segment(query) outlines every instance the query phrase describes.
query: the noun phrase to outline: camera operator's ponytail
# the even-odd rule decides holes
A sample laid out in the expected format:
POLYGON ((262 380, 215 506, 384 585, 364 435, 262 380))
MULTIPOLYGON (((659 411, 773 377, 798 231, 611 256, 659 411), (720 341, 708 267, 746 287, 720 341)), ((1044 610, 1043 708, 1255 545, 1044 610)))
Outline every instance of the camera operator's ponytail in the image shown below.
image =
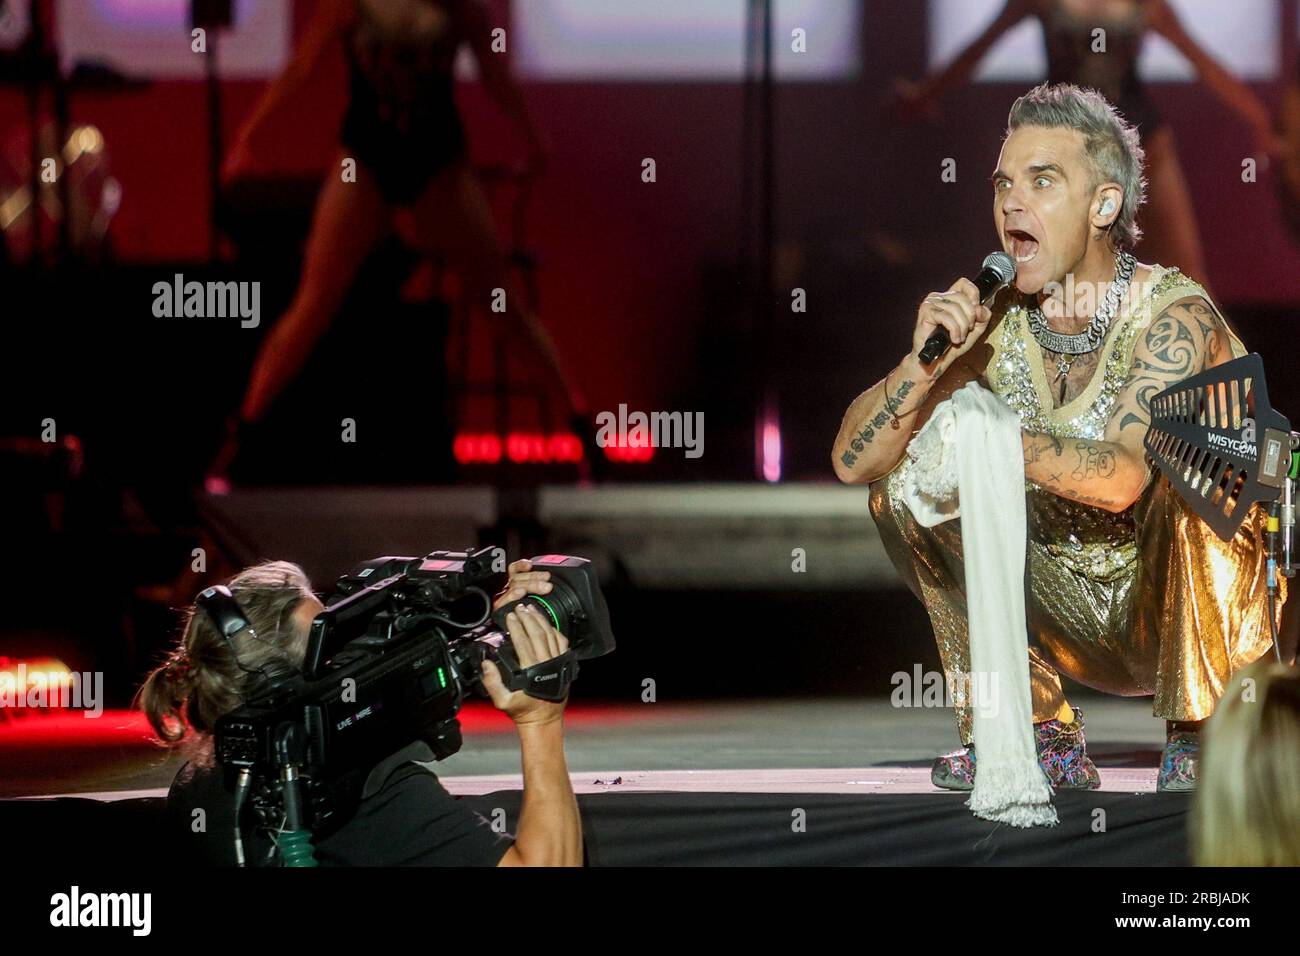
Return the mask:
POLYGON ((159 739, 167 746, 183 743, 191 730, 198 736, 193 760, 211 762, 206 747, 218 719, 242 704, 251 674, 271 663, 288 661, 298 667, 305 653, 307 633, 300 627, 296 633, 291 622, 294 608, 304 599, 313 597, 310 582, 298 564, 275 560, 245 569, 227 583, 256 636, 245 632, 235 638, 238 662, 229 643, 208 615, 193 606, 186 609, 181 634, 164 662, 150 673, 136 695, 135 706, 142 708, 159 739))

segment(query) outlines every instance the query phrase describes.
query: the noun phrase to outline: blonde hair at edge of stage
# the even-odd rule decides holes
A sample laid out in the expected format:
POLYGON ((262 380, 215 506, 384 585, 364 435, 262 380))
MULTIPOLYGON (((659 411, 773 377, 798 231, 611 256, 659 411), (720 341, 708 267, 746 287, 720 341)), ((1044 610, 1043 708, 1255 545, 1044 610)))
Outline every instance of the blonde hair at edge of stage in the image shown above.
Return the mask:
POLYGON ((1206 728, 1192 822, 1192 853, 1197 866, 1300 866, 1300 671, 1272 661, 1271 656, 1242 670, 1229 685, 1206 728))

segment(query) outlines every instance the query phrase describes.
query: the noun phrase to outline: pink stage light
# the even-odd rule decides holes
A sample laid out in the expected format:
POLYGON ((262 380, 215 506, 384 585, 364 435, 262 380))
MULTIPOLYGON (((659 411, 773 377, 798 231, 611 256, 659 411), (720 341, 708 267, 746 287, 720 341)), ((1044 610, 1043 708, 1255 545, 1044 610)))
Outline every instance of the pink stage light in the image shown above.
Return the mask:
POLYGON ((453 443, 453 454, 457 462, 462 465, 475 464, 494 464, 500 461, 502 456, 502 444, 499 438, 493 434, 461 433, 456 436, 453 443))
POLYGON ((620 435, 616 444, 607 445, 603 448, 606 458, 613 462, 628 463, 647 463, 653 459, 655 452, 654 446, 648 443, 643 445, 629 442, 626 435, 620 435))
POLYGON ((762 435, 762 471, 764 480, 771 482, 778 482, 781 477, 781 436, 779 424, 773 417, 763 424, 762 435))
MULTIPOLYGON (((462 432, 456 435, 453 442, 453 455, 458 464, 465 465, 499 464, 503 458, 513 464, 574 464, 582 461, 585 456, 583 445, 577 435, 569 432, 544 433, 514 432, 507 434, 504 439, 493 433, 462 432)), ((603 450, 608 460, 616 462, 644 463, 653 460, 655 450, 654 446, 629 444, 626 436, 620 436, 616 444, 606 446, 603 450)))

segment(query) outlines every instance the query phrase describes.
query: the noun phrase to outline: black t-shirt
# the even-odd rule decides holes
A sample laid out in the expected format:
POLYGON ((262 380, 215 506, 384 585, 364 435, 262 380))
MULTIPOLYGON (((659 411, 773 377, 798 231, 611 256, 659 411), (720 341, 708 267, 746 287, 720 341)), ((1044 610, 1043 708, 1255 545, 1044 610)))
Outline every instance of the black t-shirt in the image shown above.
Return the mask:
MULTIPOLYGON (((386 758, 368 776, 357 811, 346 823, 322 838, 312 838, 314 856, 320 865, 345 866, 496 866, 514 840, 507 834, 494 832, 488 820, 449 794, 435 774, 412 761, 432 761, 433 753, 424 742, 417 742, 386 758)), ((173 782, 167 797, 167 822, 183 860, 214 865, 237 865, 234 840, 234 791, 226 787, 222 767, 202 768, 186 762, 173 782), (193 810, 204 809, 204 831, 195 833, 193 810)), ((257 815, 247 802, 240 818, 246 864, 252 866, 263 865, 272 847, 269 837, 255 825, 257 815)))

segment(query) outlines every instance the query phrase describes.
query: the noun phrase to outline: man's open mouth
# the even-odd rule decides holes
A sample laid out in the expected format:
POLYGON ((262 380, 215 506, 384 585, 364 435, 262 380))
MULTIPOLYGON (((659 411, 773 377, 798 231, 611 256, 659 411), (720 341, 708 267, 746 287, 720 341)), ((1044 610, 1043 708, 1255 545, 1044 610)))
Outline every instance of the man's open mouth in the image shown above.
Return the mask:
POLYGON ((1007 236, 1011 246, 1011 252, 1017 263, 1027 263, 1035 257, 1039 248, 1039 242, 1033 235, 1025 231, 1017 229, 1007 230, 1007 236))

